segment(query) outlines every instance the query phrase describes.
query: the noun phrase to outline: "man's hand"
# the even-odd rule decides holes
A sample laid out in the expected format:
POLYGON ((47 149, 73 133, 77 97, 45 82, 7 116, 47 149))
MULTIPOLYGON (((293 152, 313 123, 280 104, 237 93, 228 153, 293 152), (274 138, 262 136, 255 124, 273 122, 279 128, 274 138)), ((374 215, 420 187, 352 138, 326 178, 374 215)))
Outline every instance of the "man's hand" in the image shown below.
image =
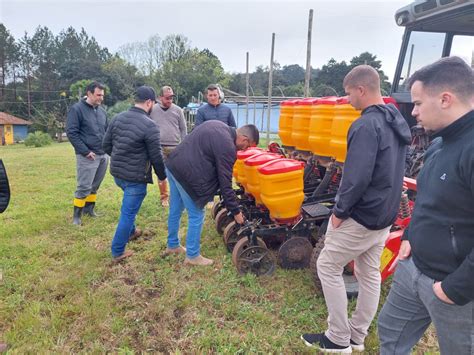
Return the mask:
POLYGON ((441 282, 440 281, 433 283, 433 289, 435 296, 439 298, 442 301, 449 304, 454 304, 454 302, 446 295, 441 286, 441 282))
POLYGON ((95 153, 91 151, 92 152, 89 152, 86 156, 87 159, 92 160, 94 161, 96 157, 95 153))
POLYGON ((336 229, 341 225, 344 220, 336 217, 334 214, 332 214, 331 219, 331 223, 333 228, 336 229))
POLYGON ((245 219, 245 218, 242 212, 237 213, 239 214, 234 215, 234 219, 238 225, 239 224, 242 225, 244 223, 245 219))
POLYGON ((389 269, 389 272, 393 271, 398 263, 399 260, 404 260, 408 258, 410 256, 411 252, 411 246, 408 240, 403 240, 401 243, 398 255, 392 264, 389 269))

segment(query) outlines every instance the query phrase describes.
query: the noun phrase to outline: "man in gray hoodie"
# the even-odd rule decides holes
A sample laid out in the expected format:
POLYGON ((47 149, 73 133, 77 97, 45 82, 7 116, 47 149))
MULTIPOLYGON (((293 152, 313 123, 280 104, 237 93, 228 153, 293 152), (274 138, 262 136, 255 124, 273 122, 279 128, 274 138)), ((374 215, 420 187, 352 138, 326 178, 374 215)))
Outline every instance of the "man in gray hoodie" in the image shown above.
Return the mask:
POLYGON ((380 258, 391 226, 397 216, 402 188, 407 146, 411 140, 410 129, 400 112, 391 104, 385 105, 380 92, 380 79, 376 70, 368 65, 361 65, 352 69, 345 77, 343 86, 351 104, 355 109, 362 111, 361 116, 351 126, 348 133, 347 156, 344 166, 342 181, 336 196, 336 203, 327 228, 325 245, 317 262, 318 276, 321 282, 328 311, 328 328, 325 333, 313 334, 303 334, 302 338, 306 344, 328 352, 349 353, 353 350, 363 351, 368 329, 376 313, 379 300, 381 279, 380 272, 380 258), (355 260, 355 271, 359 284, 359 293, 356 309, 348 320, 346 292, 342 276, 344 265, 355 260))

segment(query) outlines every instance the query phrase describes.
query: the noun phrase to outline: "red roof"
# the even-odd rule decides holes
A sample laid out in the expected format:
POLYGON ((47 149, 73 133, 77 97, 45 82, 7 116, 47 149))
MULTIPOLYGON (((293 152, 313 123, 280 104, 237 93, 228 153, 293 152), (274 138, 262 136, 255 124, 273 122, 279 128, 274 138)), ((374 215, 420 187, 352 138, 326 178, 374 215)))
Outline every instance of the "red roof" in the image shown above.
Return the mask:
POLYGON ((0 112, 0 124, 4 124, 21 125, 30 125, 33 123, 32 122, 19 118, 4 112, 0 112))

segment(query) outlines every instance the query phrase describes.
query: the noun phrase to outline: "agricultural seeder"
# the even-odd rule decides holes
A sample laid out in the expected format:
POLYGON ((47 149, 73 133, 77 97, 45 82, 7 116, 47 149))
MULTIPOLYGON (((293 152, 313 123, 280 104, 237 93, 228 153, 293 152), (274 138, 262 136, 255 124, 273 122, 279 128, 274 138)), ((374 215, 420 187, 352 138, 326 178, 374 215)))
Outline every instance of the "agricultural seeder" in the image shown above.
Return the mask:
MULTIPOLYGON (((238 152, 233 174, 237 185, 236 193, 246 220, 245 225, 238 225, 225 208, 222 200, 216 201, 212 209, 218 233, 222 235, 225 244, 239 273, 253 273, 257 275, 269 275, 275 270, 277 263, 283 268, 294 269, 310 267, 316 286, 320 289, 316 266, 316 261, 324 245, 324 237, 338 187, 341 180, 346 151, 346 136, 351 123, 361 115, 354 109, 345 98, 328 97, 282 102, 279 135, 282 142, 282 147, 275 143, 270 143, 267 149, 253 148, 238 152)), ((390 275, 389 269, 398 253, 400 238, 410 219, 412 204, 406 193, 406 189, 416 190, 416 184, 410 179, 406 179, 407 187, 402 194, 398 219, 393 226, 381 258, 382 280, 390 275)), ((346 267, 344 273, 349 296, 357 293, 357 284, 354 274, 354 266, 351 262, 346 267)), ((394 102, 389 98, 385 98, 385 102, 394 102)))

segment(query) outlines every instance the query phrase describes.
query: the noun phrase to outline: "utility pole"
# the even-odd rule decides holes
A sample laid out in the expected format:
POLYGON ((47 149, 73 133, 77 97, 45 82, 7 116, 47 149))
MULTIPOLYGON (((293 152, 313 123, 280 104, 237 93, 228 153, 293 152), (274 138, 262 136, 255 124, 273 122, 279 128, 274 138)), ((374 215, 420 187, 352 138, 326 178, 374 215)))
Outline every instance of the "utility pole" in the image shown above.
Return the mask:
POLYGON ((309 88, 311 73, 311 43, 312 31, 313 13, 313 9, 309 9, 308 31, 307 47, 306 66, 305 80, 304 89, 304 97, 309 97, 309 88))
POLYGON ((268 102, 267 123, 267 129, 266 136, 267 144, 269 143, 270 139, 270 126, 271 118, 272 96, 272 85, 273 69, 274 55, 275 33, 272 33, 271 57, 270 64, 269 73, 268 94, 268 102))
POLYGON ((249 104, 249 52, 246 52, 246 120, 246 124, 248 124, 249 104))

